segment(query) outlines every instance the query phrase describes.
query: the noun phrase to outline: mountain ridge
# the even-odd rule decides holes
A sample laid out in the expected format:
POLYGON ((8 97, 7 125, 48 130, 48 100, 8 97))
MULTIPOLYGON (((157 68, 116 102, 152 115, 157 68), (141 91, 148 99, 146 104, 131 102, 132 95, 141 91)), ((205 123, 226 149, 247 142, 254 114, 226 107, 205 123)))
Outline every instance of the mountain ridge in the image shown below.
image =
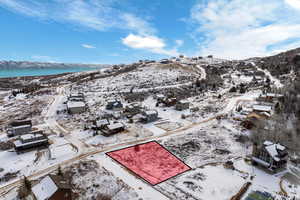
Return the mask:
POLYGON ((101 68, 110 66, 112 65, 106 64, 92 64, 74 63, 61 63, 43 62, 24 61, 9 61, 4 60, 0 61, 0 69, 14 69, 33 68, 49 68, 54 67, 65 68, 78 67, 97 68, 101 68))

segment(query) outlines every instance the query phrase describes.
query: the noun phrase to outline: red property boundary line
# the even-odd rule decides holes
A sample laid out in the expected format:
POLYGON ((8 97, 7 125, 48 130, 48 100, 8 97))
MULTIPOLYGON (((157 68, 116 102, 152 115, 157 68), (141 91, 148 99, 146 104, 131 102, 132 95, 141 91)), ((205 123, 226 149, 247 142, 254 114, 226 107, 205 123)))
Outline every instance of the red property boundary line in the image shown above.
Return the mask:
POLYGON ((162 145, 156 141, 155 140, 147 142, 143 143, 140 143, 132 146, 126 147, 112 151, 104 153, 116 162, 127 169, 128 170, 134 174, 138 177, 139 177, 143 180, 149 184, 153 186, 155 186, 169 180, 170 179, 180 175, 189 171, 193 169, 192 168, 180 159, 166 148, 162 145), (135 172, 111 156, 110 157, 109 153, 117 152, 126 149, 135 147, 135 146, 148 144, 149 143, 154 143, 158 144, 158 145, 169 153, 173 156, 179 161, 185 165, 185 166, 189 168, 185 171, 179 173, 167 179, 162 181, 155 184, 153 184, 151 183, 140 175, 135 172))

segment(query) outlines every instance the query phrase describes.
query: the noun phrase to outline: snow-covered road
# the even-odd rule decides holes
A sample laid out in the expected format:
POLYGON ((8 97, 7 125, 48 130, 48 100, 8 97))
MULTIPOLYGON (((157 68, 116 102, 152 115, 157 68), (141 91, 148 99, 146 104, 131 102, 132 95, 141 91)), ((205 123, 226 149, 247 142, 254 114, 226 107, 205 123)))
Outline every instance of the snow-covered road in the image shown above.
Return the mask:
POLYGON ((44 119, 45 123, 57 136, 64 135, 66 140, 72 144, 76 147, 79 154, 81 153, 85 153, 86 151, 86 145, 75 137, 70 136, 70 132, 63 127, 59 124, 57 123, 56 118, 56 112, 64 99, 65 92, 65 88, 66 86, 62 87, 57 88, 57 93, 58 93, 55 97, 54 101, 53 102, 48 108, 47 112, 45 114, 44 119))

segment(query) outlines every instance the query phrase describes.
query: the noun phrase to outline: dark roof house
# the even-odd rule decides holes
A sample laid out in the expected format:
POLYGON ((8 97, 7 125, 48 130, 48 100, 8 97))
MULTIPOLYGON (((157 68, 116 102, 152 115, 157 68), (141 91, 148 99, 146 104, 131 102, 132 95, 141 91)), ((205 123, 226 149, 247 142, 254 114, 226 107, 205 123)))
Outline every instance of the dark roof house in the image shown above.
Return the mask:
POLYGON ((148 123, 156 121, 158 118, 158 112, 155 110, 147 110, 149 111, 144 111, 141 115, 140 121, 143 123, 148 123))
POLYGON ((107 102, 106 109, 109 110, 119 109, 123 108, 123 103, 122 105, 121 101, 117 100, 111 100, 107 102))
POLYGON ((17 121, 14 121, 9 124, 7 128, 7 135, 8 137, 12 137, 29 133, 30 132, 32 128, 32 124, 31 120, 21 120, 17 121))
POLYGON ((101 128, 101 132, 102 132, 104 136, 110 136, 121 132, 125 130, 125 125, 122 123, 116 122, 118 123, 115 123, 107 125, 102 129, 101 128))
POLYGON ((288 153, 286 147, 280 144, 275 144, 269 141, 265 141, 262 145, 258 146, 259 145, 254 144, 253 148, 252 161, 255 164, 257 164, 262 166, 272 171, 276 171, 276 170, 285 168, 287 163, 288 157, 288 153))
POLYGON ((23 135, 19 136, 19 138, 15 141, 14 142, 14 146, 17 153, 23 152, 23 151, 37 148, 42 147, 48 146, 49 144, 48 137, 41 131, 35 131, 37 132, 33 132, 23 135))
POLYGON ((189 109, 189 107, 190 103, 187 101, 181 101, 183 100, 179 101, 176 103, 175 109, 179 111, 181 111, 189 109))

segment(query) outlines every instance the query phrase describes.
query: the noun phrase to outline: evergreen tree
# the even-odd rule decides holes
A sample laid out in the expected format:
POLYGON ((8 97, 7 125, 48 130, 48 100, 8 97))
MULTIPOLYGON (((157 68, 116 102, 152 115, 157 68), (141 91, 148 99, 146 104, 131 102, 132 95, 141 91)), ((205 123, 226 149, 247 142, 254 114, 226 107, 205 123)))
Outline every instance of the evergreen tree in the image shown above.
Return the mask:
POLYGON ((32 185, 31 183, 25 175, 24 177, 24 184, 25 188, 29 191, 31 191, 32 185))

